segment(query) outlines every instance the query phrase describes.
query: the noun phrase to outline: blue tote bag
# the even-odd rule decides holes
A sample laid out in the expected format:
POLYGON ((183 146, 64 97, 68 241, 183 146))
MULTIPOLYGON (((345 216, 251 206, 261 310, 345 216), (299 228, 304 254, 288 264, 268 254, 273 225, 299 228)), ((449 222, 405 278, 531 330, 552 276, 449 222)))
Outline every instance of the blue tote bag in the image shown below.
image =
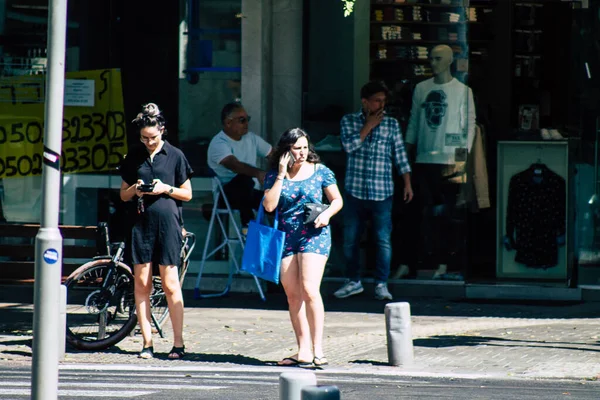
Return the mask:
POLYGON ((247 234, 242 260, 241 269, 259 278, 279 284, 280 267, 285 239, 285 233, 277 229, 278 225, 278 211, 276 210, 275 218, 273 227, 261 224, 263 219, 264 211, 263 205, 261 201, 258 211, 256 220, 250 221, 247 234))

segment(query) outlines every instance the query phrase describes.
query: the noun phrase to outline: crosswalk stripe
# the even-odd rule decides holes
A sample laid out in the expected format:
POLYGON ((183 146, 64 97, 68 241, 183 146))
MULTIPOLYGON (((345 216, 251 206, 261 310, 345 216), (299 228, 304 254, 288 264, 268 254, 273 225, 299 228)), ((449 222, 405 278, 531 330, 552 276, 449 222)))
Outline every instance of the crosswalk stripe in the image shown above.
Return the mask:
MULTIPOLYGON (((123 371, 130 372, 135 371, 162 372, 166 371, 173 372, 227 372, 256 373, 279 373, 293 371, 292 367, 285 368, 277 366, 257 366, 231 367, 209 366, 198 365, 196 366, 168 366, 170 367, 112 364, 64 364, 59 366, 60 371, 123 371)), ((353 376, 358 379, 362 376, 366 378, 374 376, 383 377, 395 377, 444 378, 455 378, 475 380, 480 379, 488 379, 494 375, 487 373, 468 373, 436 372, 414 371, 405 370, 394 367, 384 367, 380 370, 373 370, 366 368, 361 368, 351 369, 330 367, 322 371, 315 371, 318 377, 320 374, 353 376)))
MULTIPOLYGON (((74 386, 86 388, 106 388, 107 386, 111 388, 141 389, 162 390, 184 389, 189 390, 216 390, 229 388, 226 386, 204 385, 184 384, 157 384, 153 383, 143 384, 126 383, 104 382, 87 382, 83 381, 73 382, 62 382, 60 380, 58 384, 59 388, 74 386)), ((4 386, 30 386, 30 381, 20 381, 14 382, 4 382, 4 386)))
MULTIPOLYGON (((104 397, 130 398, 149 395, 157 392, 149 391, 109 391, 105 390, 99 391, 75 390, 68 390, 58 389, 58 396, 66 396, 89 397, 95 398, 104 397)), ((2 395, 28 396, 31 394, 30 389, 2 389, 2 395)))

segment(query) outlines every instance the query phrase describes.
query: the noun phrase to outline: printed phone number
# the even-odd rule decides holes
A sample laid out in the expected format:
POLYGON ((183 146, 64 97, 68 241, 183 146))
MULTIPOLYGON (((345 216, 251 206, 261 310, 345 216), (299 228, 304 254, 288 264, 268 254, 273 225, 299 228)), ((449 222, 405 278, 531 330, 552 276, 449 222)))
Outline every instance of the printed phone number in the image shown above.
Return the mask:
MULTIPOLYGON (((99 142, 103 140, 114 141, 125 141, 126 137, 126 130, 124 113, 117 111, 109 111, 105 113, 96 113, 79 115, 68 118, 63 118, 62 131, 62 142, 75 143, 80 143, 92 141, 99 142)), ((0 144, 13 143, 25 143, 36 144, 42 142, 44 134, 42 124, 36 121, 25 122, 18 122, 5 126, 0 126, 0 144)))
MULTIPOLYGON (((61 171, 66 173, 80 171, 103 171, 117 168, 121 163, 124 157, 123 155, 125 146, 125 142, 112 142, 108 144, 98 143, 90 147, 86 146, 82 146, 67 148, 62 151, 61 158, 61 171)), ((0 157, 0 178, 7 177, 35 175, 40 175, 42 172, 43 162, 41 153, 32 155, 10 156, 0 157)))

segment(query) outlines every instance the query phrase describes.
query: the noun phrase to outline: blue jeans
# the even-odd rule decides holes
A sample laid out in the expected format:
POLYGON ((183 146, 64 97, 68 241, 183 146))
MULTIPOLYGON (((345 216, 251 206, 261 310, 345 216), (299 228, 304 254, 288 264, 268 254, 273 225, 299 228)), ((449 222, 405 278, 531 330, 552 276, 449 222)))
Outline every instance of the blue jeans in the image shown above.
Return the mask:
POLYGON ((365 228, 365 222, 369 217, 372 221, 372 231, 375 236, 376 252, 375 279, 376 283, 386 282, 389 276, 392 253, 391 242, 393 196, 382 201, 362 200, 345 193, 343 213, 344 219, 344 253, 347 263, 347 277, 353 281, 359 281, 361 276, 359 246, 362 233, 365 228))

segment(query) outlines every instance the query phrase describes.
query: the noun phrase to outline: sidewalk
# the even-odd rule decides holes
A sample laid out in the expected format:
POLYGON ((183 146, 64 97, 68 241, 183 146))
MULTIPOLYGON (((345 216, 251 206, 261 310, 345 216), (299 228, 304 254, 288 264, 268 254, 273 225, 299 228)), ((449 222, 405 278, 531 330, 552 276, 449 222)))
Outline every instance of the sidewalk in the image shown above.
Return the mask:
MULTIPOLYGON (((411 306, 415 364, 410 367, 388 367, 383 302, 374 300, 368 293, 343 300, 325 296, 326 319, 324 348, 331 365, 326 368, 338 370, 418 376, 516 378, 598 379, 600 375, 600 311, 597 303, 512 304, 463 302, 426 298, 394 299, 409 302, 411 306)), ((171 347, 169 322, 165 324, 166 339, 160 339, 156 334, 154 344, 158 357, 152 360, 138 360, 137 354, 141 348, 140 336, 129 337, 114 347, 103 352, 81 352, 68 348, 64 363, 135 364, 162 366, 206 366, 233 367, 274 365, 275 361, 295 353, 295 343, 286 309, 285 297, 281 294, 270 294, 264 304, 256 294, 235 294, 222 298, 194 300, 191 292, 186 292, 185 331, 187 357, 180 361, 166 360, 166 353, 171 347)), ((25 303, 0 303, 0 363, 31 363, 31 335, 32 305, 25 303)))

